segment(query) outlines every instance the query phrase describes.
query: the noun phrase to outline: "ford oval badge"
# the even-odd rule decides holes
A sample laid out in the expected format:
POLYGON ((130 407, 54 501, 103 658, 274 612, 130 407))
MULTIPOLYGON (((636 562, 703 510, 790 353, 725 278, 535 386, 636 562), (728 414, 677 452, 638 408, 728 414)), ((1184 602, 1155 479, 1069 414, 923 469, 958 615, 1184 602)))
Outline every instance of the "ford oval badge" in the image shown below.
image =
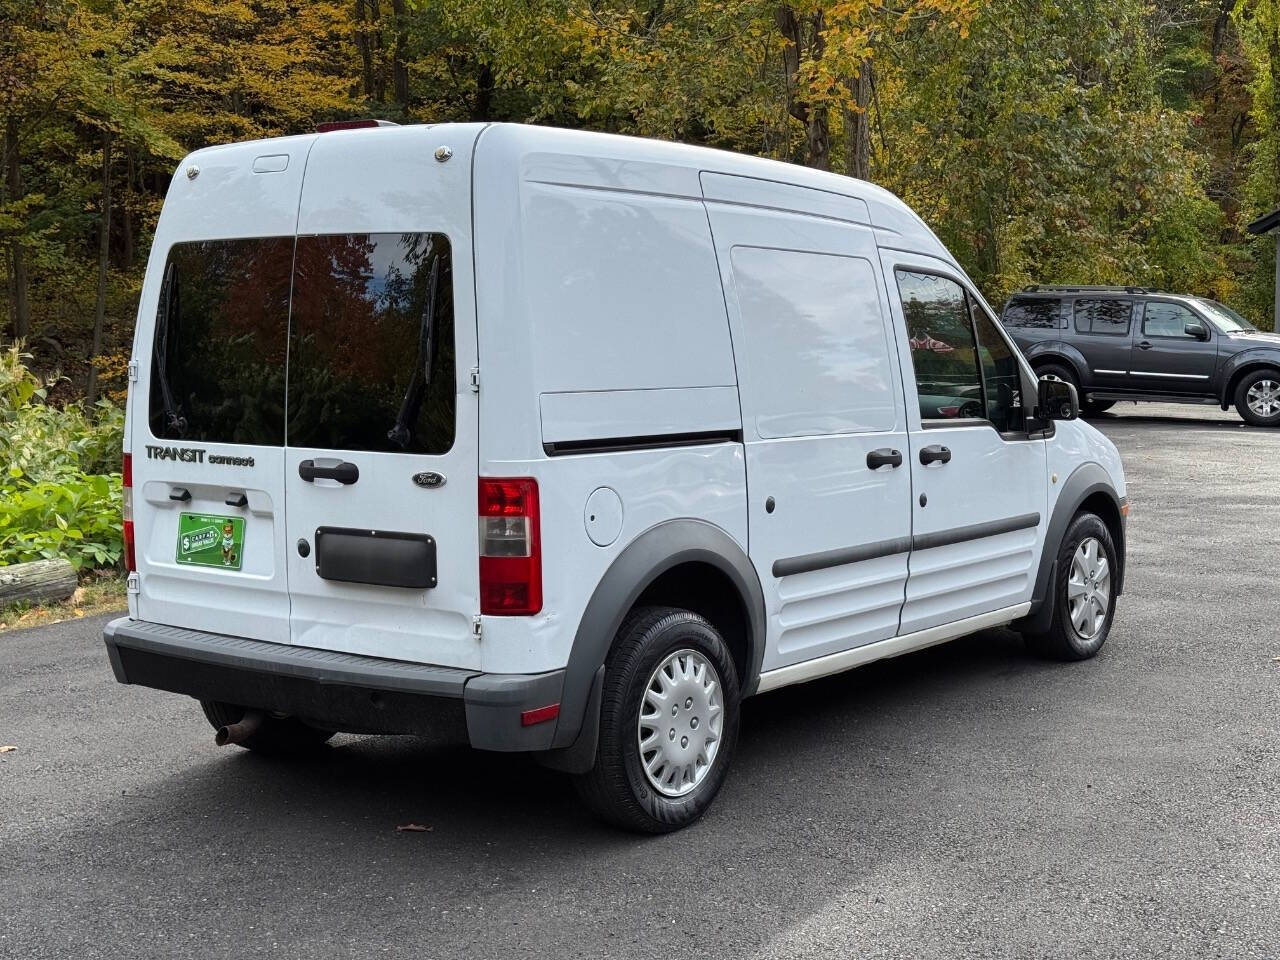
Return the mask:
POLYGON ((413 475, 412 479, 415 484, 421 487, 431 489, 437 488, 443 486, 446 480, 445 476, 439 473, 431 471, 417 473, 413 475))

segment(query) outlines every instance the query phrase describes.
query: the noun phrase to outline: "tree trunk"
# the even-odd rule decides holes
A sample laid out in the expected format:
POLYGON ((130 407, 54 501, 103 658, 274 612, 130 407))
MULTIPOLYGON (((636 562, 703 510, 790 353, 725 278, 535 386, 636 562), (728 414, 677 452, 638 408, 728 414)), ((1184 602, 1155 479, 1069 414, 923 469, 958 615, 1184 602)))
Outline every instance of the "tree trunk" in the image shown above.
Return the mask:
POLYGON ((137 149, 130 145, 126 150, 127 166, 125 192, 121 205, 122 225, 122 237, 121 266, 126 270, 132 270, 136 255, 133 227, 133 191, 136 172, 135 158, 137 149))
POLYGON ((111 183, 111 169, 113 136, 109 130, 103 132, 101 202, 101 213, 97 285, 91 354, 86 392, 88 405, 94 404, 97 399, 98 380, 96 361, 101 352, 104 331, 110 243, 112 196, 111 183))
POLYGON ((476 93, 470 118, 472 122, 487 122, 490 118, 494 88, 494 76, 491 67, 487 64, 483 64, 480 68, 476 83, 476 93))
POLYGON ((830 170, 829 109, 823 104, 811 105, 800 89, 800 65, 807 47, 813 60, 821 59, 825 47, 824 16, 821 10, 802 20, 791 7, 784 5, 775 10, 775 22, 786 41, 783 51, 788 113, 805 126, 805 164, 823 170, 830 170), (806 26, 809 34, 806 40, 806 26))
MULTIPOLYGON (((15 238, 10 245, 11 274, 10 289, 11 298, 10 311, 15 339, 26 339, 30 334, 30 308, 28 294, 28 280, 25 257, 25 249, 21 241, 15 238)), ((20 164, 18 119, 16 115, 11 115, 6 119, 5 138, 5 172, 8 200, 12 203, 22 199, 23 193, 20 164)))
POLYGON ((375 68, 372 81, 372 92, 374 100, 378 103, 383 103, 385 99, 385 87, 384 64, 382 58, 383 46, 382 42, 381 19, 379 0, 366 0, 370 15, 370 28, 367 35, 371 53, 375 60, 375 68))
POLYGON ((15 564, 0 568, 0 607, 20 602, 37 602, 68 599, 78 587, 78 578, 70 562, 64 559, 54 559, 15 564))
POLYGON ((863 60, 858 76, 849 81, 849 87, 854 106, 845 110, 846 140, 846 175, 865 180, 870 180, 870 156, 871 60, 863 60))
POLYGON ((366 99, 373 99, 373 61, 369 38, 369 32, 367 20, 367 8, 365 0, 356 0, 356 25, 355 42, 362 61, 361 71, 363 92, 366 99))
POLYGON ((394 39, 392 53, 392 67, 393 93, 396 104, 407 110, 409 100, 409 82, 407 69, 404 59, 404 50, 407 38, 407 27, 405 0, 391 0, 394 17, 394 39))

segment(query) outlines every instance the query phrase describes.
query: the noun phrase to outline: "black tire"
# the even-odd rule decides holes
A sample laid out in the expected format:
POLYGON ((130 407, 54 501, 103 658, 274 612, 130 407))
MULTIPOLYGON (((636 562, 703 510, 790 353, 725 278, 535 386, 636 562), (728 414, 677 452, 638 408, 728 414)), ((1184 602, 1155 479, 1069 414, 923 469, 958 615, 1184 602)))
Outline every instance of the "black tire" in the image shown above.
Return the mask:
POLYGON ((1086 400, 1081 403, 1082 413, 1087 416, 1095 416, 1104 412, 1114 406, 1115 401, 1102 401, 1086 400))
POLYGON ((704 814, 720 790, 732 761, 739 727, 740 683, 732 657, 720 633, 704 618, 690 611, 667 607, 644 607, 633 610, 622 624, 606 662, 601 711, 600 734, 594 768, 574 779, 580 797, 599 817, 622 828, 645 833, 664 833, 686 827, 704 814), (720 677, 723 714, 721 734, 709 769, 689 792, 679 797, 667 797, 652 787, 642 763, 638 724, 646 687, 666 658, 683 649, 695 650, 708 660, 720 677))
POLYGON ((1262 427, 1273 427, 1280 426, 1280 409, 1270 416, 1261 415, 1250 408, 1248 394, 1253 387, 1261 382, 1268 381, 1274 384, 1280 384, 1280 370, 1265 368, 1245 373, 1235 388, 1234 402, 1239 415, 1249 424, 1262 427))
POLYGON ((1114 617, 1119 569, 1114 541, 1105 523, 1095 514, 1083 512, 1075 517, 1069 526, 1058 549, 1053 586, 1053 619, 1048 632, 1027 636, 1028 643, 1040 655, 1057 660, 1076 661, 1093 658, 1106 642, 1114 617), (1081 544, 1091 538, 1098 542, 1106 556, 1110 578, 1105 615, 1100 629, 1091 637, 1084 636, 1071 622, 1068 587, 1074 557, 1081 544))
MULTIPOLYGON (((259 730, 249 738, 239 745, 247 749, 268 754, 306 753, 316 750, 334 736, 334 732, 310 726, 293 717, 284 718, 267 716, 259 730)), ((247 708, 223 702, 201 700, 200 704, 206 717, 215 730, 239 722, 246 712, 247 708)))

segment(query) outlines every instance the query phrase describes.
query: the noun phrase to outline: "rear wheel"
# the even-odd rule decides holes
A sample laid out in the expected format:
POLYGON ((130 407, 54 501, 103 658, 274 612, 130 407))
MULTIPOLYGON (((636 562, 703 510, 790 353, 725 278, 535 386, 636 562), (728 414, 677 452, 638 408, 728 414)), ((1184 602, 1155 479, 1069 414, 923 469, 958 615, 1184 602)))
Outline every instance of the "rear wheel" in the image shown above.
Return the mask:
POLYGON ((1081 405, 1082 412, 1087 416, 1093 416, 1104 412, 1114 406, 1115 401, 1106 401, 1084 400, 1081 405))
MULTIPOLYGON (((239 745, 258 752, 280 754, 306 752, 317 749, 334 736, 334 732, 310 726, 293 717, 274 717, 267 714, 258 730, 239 745)), ((248 710, 244 707, 217 701, 202 701, 200 703, 206 717, 216 730, 241 722, 248 710)))
POLYGON ((1070 524, 1058 551, 1052 598, 1054 605, 1053 620, 1047 633, 1027 636, 1028 641, 1040 654, 1051 658, 1071 661, 1088 659, 1096 655, 1107 639, 1114 615, 1118 571, 1116 550, 1109 529, 1097 514, 1081 513, 1070 524))
POLYGON ((739 719, 739 682, 733 660, 723 638, 706 619, 690 611, 667 607, 643 607, 632 612, 623 623, 606 663, 598 748, 594 769, 574 779, 581 798, 598 816, 614 824, 637 832, 660 833, 679 829, 697 820, 710 806, 725 779, 735 748, 739 719))
POLYGON ((1280 426, 1280 371, 1272 369, 1263 369, 1246 373, 1237 386, 1235 393, 1235 405, 1242 418, 1247 422, 1256 426, 1280 426))

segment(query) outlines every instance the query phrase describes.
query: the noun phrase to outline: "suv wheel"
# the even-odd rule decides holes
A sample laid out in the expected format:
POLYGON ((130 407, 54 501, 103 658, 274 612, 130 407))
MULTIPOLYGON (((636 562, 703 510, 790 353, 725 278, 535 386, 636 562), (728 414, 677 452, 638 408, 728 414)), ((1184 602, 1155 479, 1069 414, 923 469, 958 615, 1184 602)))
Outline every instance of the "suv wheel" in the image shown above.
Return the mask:
POLYGON ((1114 617, 1117 564, 1114 542, 1105 523, 1094 513, 1081 513, 1070 524, 1058 551, 1053 588, 1054 613, 1050 628, 1046 633, 1027 637, 1030 644, 1043 656, 1069 661, 1087 659, 1096 655, 1106 641, 1114 617))
POLYGON ((1104 412, 1114 406, 1115 401, 1098 401, 1088 399, 1081 401, 1081 411, 1087 416, 1094 416, 1104 412))
POLYGON ((1248 373, 1240 380, 1235 392, 1235 405, 1241 417, 1247 422, 1256 426, 1280 426, 1280 371, 1272 369, 1263 369, 1248 373))
POLYGON ((633 611, 622 624, 606 664, 597 755, 593 770, 574 779, 581 798, 600 817, 626 829, 651 833, 669 832, 692 823, 708 809, 722 785, 732 759, 739 725, 739 682, 733 660, 721 635, 707 620, 690 611, 666 607, 642 607, 633 611))
MULTIPOLYGON (((334 736, 334 732, 310 726, 293 717, 275 717, 268 715, 263 719, 260 728, 238 745, 256 752, 272 754, 303 753, 317 749, 334 736)), ((201 700, 200 704, 210 724, 218 731, 241 721, 248 711, 244 707, 217 701, 201 700)))

